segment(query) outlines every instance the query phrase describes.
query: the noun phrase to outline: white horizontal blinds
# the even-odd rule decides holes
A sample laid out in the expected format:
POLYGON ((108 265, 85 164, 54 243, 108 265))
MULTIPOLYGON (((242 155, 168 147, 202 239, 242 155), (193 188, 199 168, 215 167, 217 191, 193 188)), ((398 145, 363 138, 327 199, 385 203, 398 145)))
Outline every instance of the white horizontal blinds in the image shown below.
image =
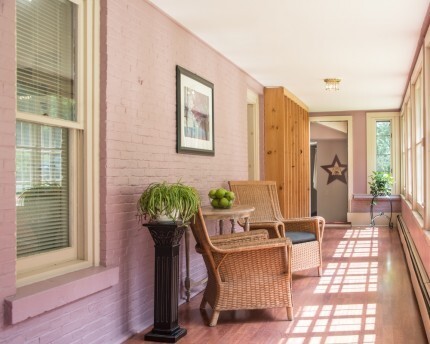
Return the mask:
POLYGON ((23 112, 76 121, 76 102, 74 77, 75 73, 75 37, 74 33, 76 5, 69 1, 53 0, 17 0, 16 5, 17 25, 16 23, 17 37, 17 108, 19 112, 23 112))
POLYGON ((17 174, 16 178, 17 198, 17 256, 21 257, 60 248, 69 247, 69 183, 68 172, 69 166, 68 155, 68 129, 27 123, 18 121, 16 127, 16 154, 17 174))

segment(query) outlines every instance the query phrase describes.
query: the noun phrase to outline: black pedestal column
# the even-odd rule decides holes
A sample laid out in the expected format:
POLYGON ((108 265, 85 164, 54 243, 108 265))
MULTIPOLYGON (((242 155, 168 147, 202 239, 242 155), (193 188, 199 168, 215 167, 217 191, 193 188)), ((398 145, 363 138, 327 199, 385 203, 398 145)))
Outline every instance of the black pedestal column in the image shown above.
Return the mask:
POLYGON ((154 303, 154 327, 151 332, 145 335, 143 339, 152 341, 174 343, 187 334, 187 330, 178 326, 178 305, 179 283, 179 250, 181 238, 186 228, 184 225, 179 227, 175 224, 145 224, 144 226, 148 228, 155 243, 155 280, 154 303))

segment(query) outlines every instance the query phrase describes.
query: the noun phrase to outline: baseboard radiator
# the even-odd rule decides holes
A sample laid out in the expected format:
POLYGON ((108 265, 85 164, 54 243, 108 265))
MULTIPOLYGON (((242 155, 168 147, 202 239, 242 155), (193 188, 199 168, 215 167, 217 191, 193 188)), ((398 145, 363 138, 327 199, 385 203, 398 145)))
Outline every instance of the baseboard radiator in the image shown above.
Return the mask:
POLYGON ((397 217, 397 228, 399 233, 409 270, 412 283, 421 314, 427 337, 430 343, 430 302, 429 277, 423 265, 420 257, 408 229, 400 214, 397 217))

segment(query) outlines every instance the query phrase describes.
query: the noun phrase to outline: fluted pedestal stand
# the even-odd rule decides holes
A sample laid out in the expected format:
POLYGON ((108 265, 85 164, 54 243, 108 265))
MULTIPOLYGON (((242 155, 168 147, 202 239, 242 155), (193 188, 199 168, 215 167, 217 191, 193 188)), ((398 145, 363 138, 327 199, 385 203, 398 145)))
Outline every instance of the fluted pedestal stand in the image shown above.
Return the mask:
POLYGON ((145 335, 144 339, 150 341, 173 343, 177 342, 181 338, 186 335, 187 330, 178 326, 178 304, 179 282, 179 250, 181 238, 187 226, 178 226, 175 224, 156 224, 145 224, 144 226, 148 228, 155 243, 155 279, 154 302, 154 326, 151 332, 145 335))

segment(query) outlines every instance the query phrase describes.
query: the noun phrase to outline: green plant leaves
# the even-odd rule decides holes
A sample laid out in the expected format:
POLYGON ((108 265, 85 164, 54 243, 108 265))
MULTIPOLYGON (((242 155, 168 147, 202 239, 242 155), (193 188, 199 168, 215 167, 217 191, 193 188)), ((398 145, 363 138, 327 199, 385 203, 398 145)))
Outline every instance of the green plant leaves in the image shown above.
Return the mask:
POLYGON ((393 177, 390 173, 377 171, 373 171, 371 177, 370 175, 371 181, 370 183, 369 181, 370 188, 370 192, 374 197, 391 195, 391 188, 394 182, 394 178, 393 177))
POLYGON ((164 214, 173 221, 181 220, 185 222, 189 221, 197 211, 200 204, 200 198, 196 189, 190 186, 185 185, 180 182, 170 184, 166 182, 160 183, 151 183, 148 187, 142 194, 138 201, 137 206, 139 215, 144 216, 149 216, 151 220, 155 220, 159 214, 164 214))

